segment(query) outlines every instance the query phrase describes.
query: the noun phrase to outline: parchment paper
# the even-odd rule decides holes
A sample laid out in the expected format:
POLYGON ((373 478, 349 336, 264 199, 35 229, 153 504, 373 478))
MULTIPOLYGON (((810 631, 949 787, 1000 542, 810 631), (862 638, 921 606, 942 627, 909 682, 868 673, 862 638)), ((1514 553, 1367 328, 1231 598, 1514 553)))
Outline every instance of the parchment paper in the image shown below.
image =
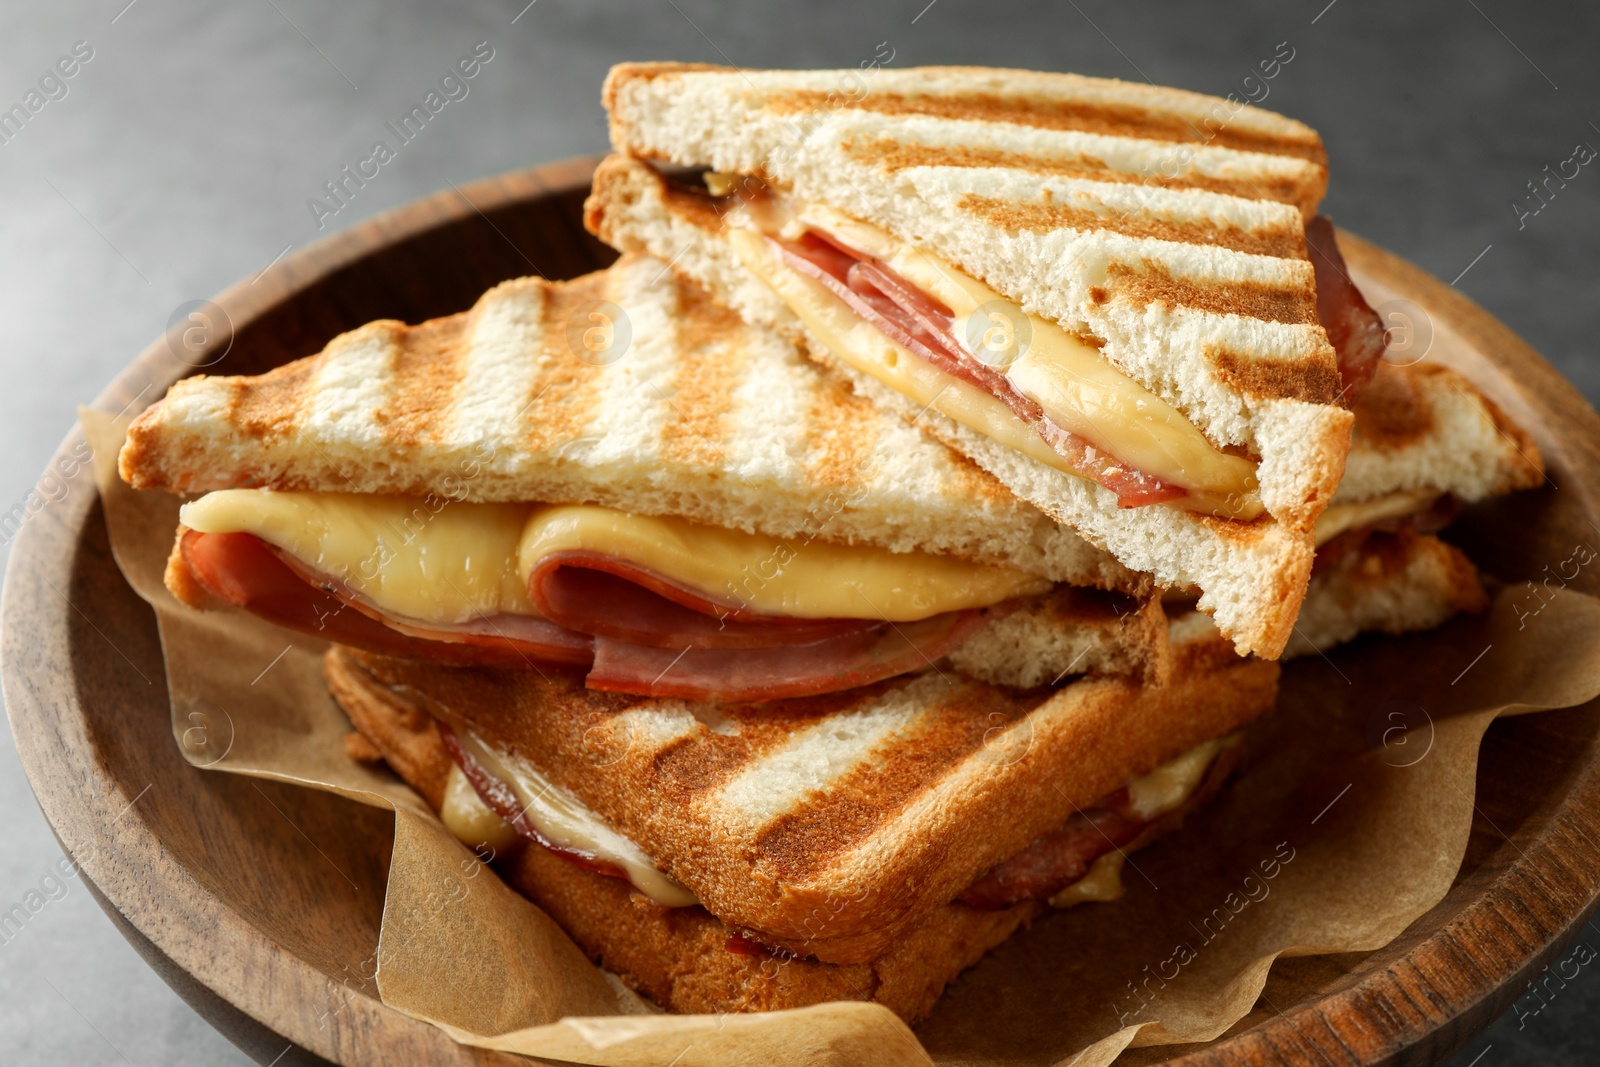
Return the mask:
POLYGON ((845 1002, 770 1014, 699 1016, 664 1015, 590 963, 560 929, 449 835, 423 801, 393 775, 347 759, 341 740, 350 727, 323 685, 320 644, 235 612, 198 613, 177 605, 160 580, 176 524, 178 501, 168 494, 131 491, 114 474, 125 423, 87 409, 80 414, 92 447, 113 550, 128 582, 156 609, 165 652, 175 740, 196 767, 292 781, 395 811, 395 838, 380 943, 371 966, 382 1001, 473 1045, 593 1064, 729 1065, 746 1063, 1107 1065, 1127 1047, 1211 1040, 1254 1008, 1277 955, 1366 952, 1381 947, 1444 897, 1462 861, 1472 821, 1478 749, 1495 716, 1585 703, 1600 693, 1600 601, 1565 590, 1548 590, 1530 615, 1527 590, 1507 589, 1488 614, 1407 638, 1375 638, 1286 668, 1277 710, 1249 730, 1244 769, 1232 785, 1174 836, 1131 858, 1123 900, 1050 914, 1003 945, 955 983, 915 1034, 881 1006, 845 1002))

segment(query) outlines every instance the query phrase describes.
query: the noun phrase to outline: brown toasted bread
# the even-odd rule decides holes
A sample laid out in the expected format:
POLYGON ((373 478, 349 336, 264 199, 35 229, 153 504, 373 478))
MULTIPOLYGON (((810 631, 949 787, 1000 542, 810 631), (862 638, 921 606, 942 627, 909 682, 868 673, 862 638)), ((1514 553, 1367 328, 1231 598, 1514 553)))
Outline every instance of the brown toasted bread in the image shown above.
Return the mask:
POLYGON ((693 705, 586 691, 570 675, 440 667, 340 651, 332 670, 407 694, 491 747, 523 761, 637 845, 717 916, 783 950, 829 962, 858 963, 878 958, 927 915, 1041 834, 1159 763, 1239 727, 1268 709, 1275 694, 1276 668, 1268 662, 1238 659, 1203 619, 1176 647, 1172 682, 1154 688, 1121 678, 1085 678, 1053 691, 1007 691, 936 671, 846 694, 761 705, 693 705))

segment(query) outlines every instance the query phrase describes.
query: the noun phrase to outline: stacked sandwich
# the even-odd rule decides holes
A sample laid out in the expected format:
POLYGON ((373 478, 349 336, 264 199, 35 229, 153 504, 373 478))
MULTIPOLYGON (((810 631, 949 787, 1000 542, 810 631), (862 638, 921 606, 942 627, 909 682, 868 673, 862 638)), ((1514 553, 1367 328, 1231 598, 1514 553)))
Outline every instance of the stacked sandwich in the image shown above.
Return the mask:
POLYGON ((328 642, 327 682, 352 721, 351 756, 388 762, 469 846, 492 848, 501 874, 551 914, 591 956, 673 1011, 767 1010, 841 998, 875 1000, 915 1020, 962 969, 1050 907, 1116 898, 1120 863, 1222 787, 1238 760, 1238 733, 1273 705, 1280 655, 1325 648, 1367 629, 1421 629, 1484 602, 1473 565, 1432 534, 1453 506, 1541 479, 1532 443, 1461 377, 1438 368, 1380 365, 1384 332, 1344 272, 1331 226, 1313 213, 1326 181, 1320 141, 1305 126, 1248 108, 1219 129, 1210 97, 1066 76, 967 70, 882 72, 864 97, 828 95, 836 76, 650 65, 617 68, 605 89, 618 154, 599 168, 586 219, 623 256, 611 269, 568 282, 522 279, 496 286, 465 313, 412 326, 378 321, 335 339, 323 352, 257 377, 190 377, 134 422, 119 461, 130 484, 186 494, 167 587, 194 608, 240 608, 328 642))

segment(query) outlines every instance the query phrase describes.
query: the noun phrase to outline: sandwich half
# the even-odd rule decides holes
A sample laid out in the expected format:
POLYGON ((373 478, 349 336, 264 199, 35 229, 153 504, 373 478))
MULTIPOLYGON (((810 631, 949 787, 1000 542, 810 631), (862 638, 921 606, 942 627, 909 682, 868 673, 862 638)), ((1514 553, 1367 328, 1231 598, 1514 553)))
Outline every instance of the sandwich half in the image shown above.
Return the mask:
POLYGON ((957 973, 1051 906, 1118 896, 1117 871, 1128 853, 1168 831, 1224 781, 1238 754, 1232 740, 1275 699, 1277 664, 1237 657, 1202 615, 1174 623, 1176 666, 1164 687, 1113 677, 1081 678, 1052 691, 999 689, 932 670, 837 696, 752 706, 632 698, 586 690, 579 674, 553 669, 540 674, 396 660, 336 647, 327 656, 328 685, 357 728, 348 747, 358 758, 383 759, 422 794, 466 845, 491 852, 500 873, 548 912, 595 959, 671 1011, 776 1010, 843 998, 880 1002, 910 1021, 922 1017, 957 973))
POLYGON ((382 320, 336 338, 323 352, 259 376, 186 378, 132 424, 118 462, 130 484, 201 496, 185 504, 166 582, 180 601, 200 607, 234 604, 294 629, 386 655, 514 667, 562 664, 586 669, 593 688, 696 699, 757 700, 808 696, 875 682, 956 655, 969 674, 1027 687, 1091 668, 1158 676, 1167 666, 1165 622, 1144 578, 1021 502, 971 463, 831 381, 778 336, 745 324, 659 262, 629 255, 610 269, 565 283, 526 278, 496 286, 468 312, 414 326, 382 320))
POLYGON ((589 228, 617 248, 657 255, 748 318, 790 337, 880 405, 924 426, 1041 510, 1165 586, 1198 587, 1202 605, 1240 652, 1275 657, 1285 647, 1311 571, 1315 523, 1340 483, 1353 420, 1349 408, 1383 349, 1383 329, 1344 272, 1331 224, 1314 214, 1326 184, 1326 157, 1315 131, 1284 117, 1197 94, 1069 75, 969 68, 878 70, 865 85, 851 72, 738 71, 673 64, 626 64, 613 69, 604 88, 616 156, 600 166, 586 214, 589 228))

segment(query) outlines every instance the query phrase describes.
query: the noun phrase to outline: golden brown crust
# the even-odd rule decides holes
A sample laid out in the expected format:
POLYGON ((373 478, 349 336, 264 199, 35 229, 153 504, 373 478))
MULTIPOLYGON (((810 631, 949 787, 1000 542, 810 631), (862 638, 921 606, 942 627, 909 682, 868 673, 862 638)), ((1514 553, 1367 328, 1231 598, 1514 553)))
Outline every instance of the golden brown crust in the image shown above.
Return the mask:
MULTIPOLYGON (((625 82, 639 80, 648 81, 664 75, 689 72, 728 70, 733 69, 712 64, 664 61, 618 63, 610 68, 602 86, 602 103, 609 115, 614 112, 617 93, 625 82)), ((622 147, 622 142, 616 138, 615 126, 613 126, 613 144, 619 151, 622 147)))
POLYGON ((347 756, 356 762, 369 763, 375 763, 384 761, 384 754, 364 735, 358 731, 349 731, 343 739, 344 748, 347 756))
POLYGON ((433 718, 384 687, 374 685, 345 649, 335 645, 325 656, 325 674, 331 694, 347 714, 356 729, 405 781, 437 811, 442 807, 451 759, 433 718))
POLYGON ((1158 174, 1134 174, 1111 167, 1105 161, 1090 155, 1059 157, 965 145, 928 145, 902 142, 887 138, 854 138, 841 145, 853 159, 891 172, 916 167, 1004 168, 1067 178, 1162 188, 1195 189, 1248 199, 1264 198, 1298 207, 1305 216, 1311 215, 1322 192, 1320 184, 1307 185, 1287 177, 1259 175, 1236 179, 1201 174, 1191 169, 1177 176, 1158 174))
POLYGON ((1433 371, 1424 363, 1407 369, 1380 362, 1372 379, 1363 391, 1353 409, 1356 419, 1353 437, 1375 449, 1393 449, 1406 446, 1434 432, 1435 420, 1432 405, 1421 383, 1433 371))
POLYGON ((1296 218, 1294 226, 1265 226, 1251 229, 1209 220, 1165 218, 1153 213, 1099 212, 1052 201, 1027 204, 969 193, 963 196, 956 206, 993 226, 1008 231, 1052 232, 1063 228, 1085 232, 1106 231, 1132 237, 1220 247, 1244 253, 1305 260, 1307 254, 1304 232, 1296 218))
POLYGON ((1483 412, 1508 448, 1493 463, 1492 493, 1538 487, 1545 479, 1544 459, 1530 435, 1462 374, 1442 364, 1426 362, 1398 365, 1380 362, 1374 376, 1355 406, 1354 443, 1368 453, 1394 452, 1425 443, 1431 437, 1452 432, 1440 423, 1451 416, 1440 411, 1437 403, 1444 395, 1455 394, 1483 412))
MULTIPOLYGON (((1308 138, 1274 135, 1234 125, 1222 125, 1209 131, 1198 127, 1185 117, 1129 103, 1050 99, 1020 94, 1011 96, 988 93, 945 94, 933 92, 906 94, 875 90, 850 103, 852 107, 888 115, 918 115, 957 120, 1012 123, 1044 129, 1066 130, 1177 143, 1204 143, 1226 148, 1302 158, 1325 168, 1327 160, 1321 141, 1313 132, 1308 138)), ((780 113, 808 113, 831 106, 830 94, 819 90, 797 90, 768 95, 765 105, 780 113)), ((941 68, 924 68, 932 82, 941 68)))
MULTIPOLYGON (((1165 265, 1147 259, 1140 270, 1118 263, 1109 264, 1105 291, 1091 291, 1091 296, 1107 300, 1123 297, 1139 308, 1158 302, 1170 308, 1186 307, 1221 315, 1235 314, 1268 322, 1296 325, 1317 325, 1315 290, 1309 281, 1303 285, 1273 285, 1252 281, 1209 281, 1203 284, 1174 276, 1165 265)), ((1328 359, 1334 358, 1331 346, 1327 350, 1328 359)))
MULTIPOLYGON (((1477 613, 1488 609, 1489 600, 1475 565, 1462 551, 1437 537, 1419 533, 1407 526, 1392 530, 1357 529, 1326 545, 1328 561, 1318 569, 1313 581, 1334 591, 1331 595, 1344 603, 1355 603, 1394 584, 1409 569, 1431 564, 1442 578, 1430 588, 1449 597, 1445 604, 1451 613, 1477 613)), ((1388 632, 1397 633, 1416 628, 1412 625, 1398 625, 1394 628, 1382 627, 1388 632)))
POLYGON ((1203 352, 1220 379, 1247 396, 1254 398, 1290 398, 1318 404, 1333 404, 1342 390, 1341 376, 1336 364, 1321 358, 1307 360, 1266 358, 1237 353, 1223 346, 1208 344, 1203 352))
POLYGON ((863 1000, 881 1003, 911 1023, 925 1016, 947 984, 1044 908, 1032 902, 992 913, 952 903, 941 908, 880 958, 866 963, 840 965, 758 952, 742 953, 727 948, 733 930, 701 908, 661 909, 640 902, 623 881, 581 869, 543 849, 530 846, 496 868, 508 882, 543 908, 596 962, 621 975, 628 984, 671 1011, 686 1013, 781 1010, 836 1000, 863 1000))
POLYGON ((225 602, 210 592, 196 579, 183 558, 181 548, 184 536, 189 530, 180 524, 177 529, 175 540, 164 569, 164 584, 177 600, 188 607, 204 610, 213 610, 225 606, 225 602))
MULTIPOLYGON (((668 1009, 679 1012, 778 1010, 841 999, 876 1000, 910 1021, 923 1017, 952 978, 1041 911, 1043 906, 1032 902, 1001 911, 984 911, 957 904, 943 905, 878 959, 863 963, 839 965, 778 955, 737 952, 727 946, 733 930, 702 908, 662 909, 635 895, 625 881, 585 870, 540 847, 520 848, 495 864, 502 877, 545 910, 595 961, 620 974, 629 984, 668 1009)), ((437 811, 441 805, 450 758, 433 720, 411 708, 373 680, 347 650, 336 647, 326 657, 328 686, 358 729, 357 758, 366 759, 369 751, 384 760, 437 811)))

